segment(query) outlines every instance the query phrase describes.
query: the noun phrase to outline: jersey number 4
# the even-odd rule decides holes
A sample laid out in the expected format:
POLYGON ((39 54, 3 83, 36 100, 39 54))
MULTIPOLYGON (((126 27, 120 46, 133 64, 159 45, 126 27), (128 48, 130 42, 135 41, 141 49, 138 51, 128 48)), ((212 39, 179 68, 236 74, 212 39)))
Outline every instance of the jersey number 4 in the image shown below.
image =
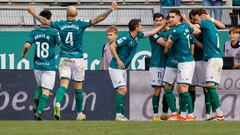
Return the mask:
POLYGON ((67 44, 71 44, 69 45, 73 46, 73 32, 68 32, 66 37, 65 42, 67 44))
POLYGON ((42 42, 36 42, 37 48, 37 57, 47 58, 49 55, 49 53, 48 48, 49 50, 49 44, 46 42, 40 43, 42 42))

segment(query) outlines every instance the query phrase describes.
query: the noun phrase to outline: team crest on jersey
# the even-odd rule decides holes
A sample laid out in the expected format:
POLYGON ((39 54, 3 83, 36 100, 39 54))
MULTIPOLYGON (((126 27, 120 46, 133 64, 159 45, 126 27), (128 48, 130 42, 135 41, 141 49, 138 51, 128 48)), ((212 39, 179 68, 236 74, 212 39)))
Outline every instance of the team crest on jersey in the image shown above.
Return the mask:
POLYGON ((126 40, 126 37, 121 38, 124 40, 126 40))
POLYGON ((124 41, 123 40, 121 37, 117 42, 120 44, 124 41))

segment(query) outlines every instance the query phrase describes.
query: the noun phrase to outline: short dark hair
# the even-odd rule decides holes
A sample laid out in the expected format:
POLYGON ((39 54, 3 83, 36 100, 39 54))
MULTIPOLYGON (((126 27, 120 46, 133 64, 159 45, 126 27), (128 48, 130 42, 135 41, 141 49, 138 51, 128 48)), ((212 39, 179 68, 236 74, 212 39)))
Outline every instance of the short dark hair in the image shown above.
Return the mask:
POLYGON ((189 13, 189 18, 191 21, 192 17, 193 15, 194 17, 197 13, 197 9, 192 9, 189 13))
POLYGON ((48 10, 44 10, 40 12, 39 15, 46 18, 46 19, 50 20, 52 16, 52 15, 51 11, 48 10))
POLYGON ((204 14, 208 14, 207 11, 208 10, 203 9, 199 9, 195 12, 198 12, 196 14, 200 16, 200 15, 204 14))
POLYGON ((181 14, 180 10, 174 9, 173 9, 169 11, 169 15, 171 13, 175 13, 176 15, 181 16, 181 14))
POLYGON ((160 13, 154 13, 153 18, 154 21, 157 17, 158 18, 162 17, 162 19, 164 19, 164 15, 160 13))
POLYGON ((171 13, 175 13, 176 15, 181 17, 180 21, 182 22, 183 20, 183 18, 182 18, 180 10, 175 9, 171 9, 173 10, 170 10, 169 15, 171 13))
POLYGON ((135 27, 138 27, 140 22, 141 22, 141 19, 134 19, 130 20, 128 24, 129 30, 129 31, 133 31, 137 28, 135 27))

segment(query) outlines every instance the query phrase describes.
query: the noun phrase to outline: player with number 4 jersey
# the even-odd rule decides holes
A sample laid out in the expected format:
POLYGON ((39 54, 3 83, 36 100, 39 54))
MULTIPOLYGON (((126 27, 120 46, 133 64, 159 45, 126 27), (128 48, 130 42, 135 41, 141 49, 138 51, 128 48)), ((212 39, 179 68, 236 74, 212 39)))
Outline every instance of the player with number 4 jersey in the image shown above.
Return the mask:
POLYGON ((48 24, 52 27, 58 30, 60 34, 62 43, 61 50, 61 57, 59 67, 60 77, 61 79, 60 86, 57 91, 56 98, 56 103, 54 107, 54 114, 56 121, 61 119, 60 113, 61 103, 66 92, 71 78, 74 82, 76 108, 78 113, 76 120, 83 120, 87 118, 83 112, 83 92, 82 87, 85 76, 85 63, 83 59, 83 53, 82 42, 83 34, 86 28, 96 24, 106 19, 109 14, 118 7, 117 2, 112 2, 111 7, 107 11, 96 17, 90 20, 79 20, 76 18, 78 14, 77 8, 74 6, 68 6, 66 11, 66 15, 67 19, 65 20, 51 22, 45 18, 37 15, 35 12, 33 7, 31 5, 28 9, 28 12, 39 21, 43 24, 48 24))

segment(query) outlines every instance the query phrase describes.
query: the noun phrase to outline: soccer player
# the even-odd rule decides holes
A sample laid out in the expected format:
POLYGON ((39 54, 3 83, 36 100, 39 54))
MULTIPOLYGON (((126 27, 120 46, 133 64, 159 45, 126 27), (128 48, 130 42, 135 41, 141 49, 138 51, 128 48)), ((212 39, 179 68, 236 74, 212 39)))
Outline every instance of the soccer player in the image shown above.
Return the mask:
MULTIPOLYGON (((181 116, 182 119, 188 121, 192 121, 196 118, 193 115, 192 100, 188 91, 189 84, 191 84, 195 66, 195 62, 190 50, 191 45, 190 44, 190 34, 198 34, 201 32, 199 28, 193 27, 193 28, 186 24, 182 23, 181 22, 182 18, 181 14, 179 10, 171 10, 169 13, 170 19, 169 19, 172 26, 174 26, 172 33, 166 43, 166 47, 172 46, 174 47, 176 52, 175 52, 177 63, 177 89, 179 93, 179 97, 181 116), (188 112, 188 116, 187 114, 186 112, 188 112)), ((176 120, 180 117, 176 117, 178 115, 174 115, 176 116, 174 117, 170 117, 169 119, 176 120)))
POLYGON ((30 14, 43 24, 49 24, 53 28, 57 29, 60 34, 62 43, 60 55, 61 57, 59 67, 59 71, 61 80, 60 82, 60 86, 57 91, 56 98, 56 103, 54 106, 54 115, 56 120, 60 120, 61 118, 60 112, 61 104, 63 97, 67 90, 69 82, 71 78, 74 82, 75 96, 77 112, 77 120, 82 120, 86 119, 86 115, 82 113, 83 109, 82 105, 83 101, 83 92, 82 87, 85 76, 85 69, 83 57, 82 39, 84 31, 86 28, 96 24, 106 19, 109 14, 118 7, 117 2, 112 2, 111 7, 107 11, 96 17, 90 20, 77 20, 76 18, 78 14, 77 10, 75 6, 68 6, 66 12, 67 20, 55 21, 51 22, 45 18, 37 15, 34 10, 34 8, 30 6, 28 10, 30 14))
MULTIPOLYGON (((206 84, 206 88, 207 92, 210 96, 210 101, 212 101, 215 109, 216 109, 216 114, 214 114, 214 118, 218 120, 224 120, 224 116, 220 106, 220 102, 218 94, 216 89, 220 82, 223 63, 220 46, 218 31, 217 32, 216 26, 220 28, 225 28, 225 25, 218 21, 212 18, 208 15, 207 11, 203 9, 199 9, 195 15, 194 14, 194 18, 197 22, 198 23, 194 26, 197 27, 201 29, 202 38, 204 39, 203 42, 203 60, 206 61, 205 64, 205 68, 206 76, 205 80, 206 84)), ((185 20, 188 24, 192 25, 186 18, 185 20)))
MULTIPOLYGON (((159 121, 161 117, 162 118, 167 118, 168 108, 167 104, 163 104, 168 101, 166 101, 166 97, 164 95, 162 100, 163 106, 163 113, 160 118, 158 113, 159 107, 159 103, 161 91, 161 89, 163 86, 163 81, 162 83, 165 68, 166 62, 166 57, 164 53, 164 43, 166 42, 162 42, 161 38, 165 32, 165 30, 163 30, 169 28, 166 26, 165 25, 164 29, 158 33, 154 35, 149 37, 149 42, 150 40, 152 54, 151 55, 150 64, 150 68, 149 70, 151 78, 151 86, 153 87, 154 91, 154 93, 152 97, 152 105, 154 114, 152 118, 153 121, 159 121), (165 116, 165 117, 163 116, 164 114, 165 116)), ((156 13, 153 15, 153 19, 155 27, 159 26, 164 25, 164 16, 160 13, 156 13)))
POLYGON ((106 34, 108 42, 105 44, 104 45, 102 51, 102 57, 101 66, 101 70, 108 70, 110 63, 112 59, 112 55, 110 50, 109 45, 110 44, 116 40, 118 32, 117 28, 114 26, 109 26, 106 31, 106 34))
POLYGON ((127 82, 126 78, 127 78, 126 70, 131 62, 132 59, 136 52, 136 49, 139 43, 139 39, 153 35, 159 32, 166 25, 159 26, 154 28, 147 32, 142 32, 142 28, 141 21, 140 19, 132 19, 128 24, 129 32, 128 32, 121 37, 120 37, 115 41, 117 42, 112 42, 110 45, 110 49, 113 56, 113 58, 110 64, 109 71, 110 77, 112 81, 114 87, 117 91, 116 96, 116 116, 115 120, 123 121, 127 121, 128 119, 123 115, 124 109, 124 99, 125 95, 127 92, 126 82, 127 82))
MULTIPOLYGON (((55 80, 55 76, 56 72, 55 72, 57 65, 56 67, 55 51, 56 45, 60 44, 61 42, 60 37, 58 31, 52 28, 51 29, 49 25, 45 24, 44 23, 41 27, 36 29, 31 32, 29 38, 25 44, 22 53, 22 57, 25 57, 26 54, 31 45, 35 45, 34 67, 34 72, 38 87, 38 88, 35 92, 33 110, 34 108, 34 118, 37 120, 42 120, 41 115, 48 102, 49 96, 54 86, 55 80)), ((42 11, 41 11, 39 15, 46 18, 46 19, 50 20, 52 15, 50 11, 46 10, 42 11)))

